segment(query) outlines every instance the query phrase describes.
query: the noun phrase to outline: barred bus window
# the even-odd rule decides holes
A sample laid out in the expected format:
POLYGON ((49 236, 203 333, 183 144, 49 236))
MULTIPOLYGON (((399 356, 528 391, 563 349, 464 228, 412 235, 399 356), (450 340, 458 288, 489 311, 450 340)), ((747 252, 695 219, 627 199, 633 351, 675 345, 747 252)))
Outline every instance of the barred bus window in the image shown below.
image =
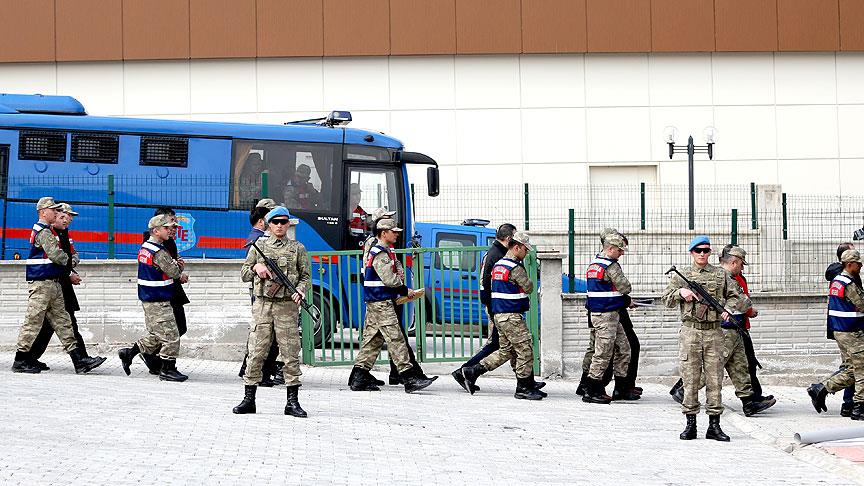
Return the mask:
POLYGON ((118 163, 119 139, 118 135, 100 134, 89 134, 73 134, 71 144, 71 161, 76 162, 86 162, 109 163, 115 164, 118 163))
POLYGON ((22 131, 19 135, 19 149, 18 159, 25 160, 58 161, 66 161, 66 142, 67 134, 63 132, 41 131, 22 131))
POLYGON ((188 161, 188 139, 176 137, 160 137, 147 136, 141 137, 140 150, 140 165, 150 165, 176 167, 187 167, 188 161))

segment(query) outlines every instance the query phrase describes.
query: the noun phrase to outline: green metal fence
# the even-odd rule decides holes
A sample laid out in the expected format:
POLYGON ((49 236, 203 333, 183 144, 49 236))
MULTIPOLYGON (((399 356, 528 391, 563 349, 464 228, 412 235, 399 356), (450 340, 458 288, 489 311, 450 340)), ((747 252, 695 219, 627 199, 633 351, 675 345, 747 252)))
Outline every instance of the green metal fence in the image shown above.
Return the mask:
MULTIPOLYGON (((479 298, 479 267, 486 249, 479 247, 444 247, 396 250, 398 257, 411 275, 413 288, 425 288, 425 297, 404 305, 399 309, 401 321, 413 344, 418 362, 462 362, 474 355, 484 345, 489 331, 488 318, 479 298)), ((362 278, 363 269, 361 251, 311 252, 313 278, 318 284, 309 289, 306 297, 320 307, 322 316, 321 325, 318 329, 304 312, 301 318, 303 333, 303 360, 306 364, 319 366, 350 365, 356 357, 363 337, 365 306, 363 301, 362 278)), ((525 316, 534 341, 535 357, 534 370, 539 373, 539 320, 537 291, 531 294, 531 311, 525 316)), ((538 282, 538 268, 536 254, 530 253, 524 262, 532 281, 538 282)), ((387 363, 386 350, 379 358, 379 364, 387 363)))

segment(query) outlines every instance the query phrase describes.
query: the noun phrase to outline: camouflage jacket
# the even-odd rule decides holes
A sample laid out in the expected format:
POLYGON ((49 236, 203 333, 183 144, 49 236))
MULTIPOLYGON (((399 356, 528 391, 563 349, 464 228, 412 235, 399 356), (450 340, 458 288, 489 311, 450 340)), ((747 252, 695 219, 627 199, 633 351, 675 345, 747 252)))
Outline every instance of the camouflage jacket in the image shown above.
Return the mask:
MULTIPOLYGON (((285 274, 290 282, 294 284, 300 294, 304 295, 310 283, 311 278, 309 261, 305 247, 297 241, 285 238, 277 238, 272 235, 265 240, 258 240, 257 245, 263 253, 274 261, 285 274)), ((258 263, 265 264, 265 260, 254 248, 250 248, 245 261, 241 269, 241 279, 245 282, 253 282, 253 295, 257 297, 263 297, 266 291, 275 281, 271 279, 261 279, 252 268, 258 263)), ((283 288, 271 297, 275 299, 286 299, 291 297, 290 292, 283 288)))
MULTIPOLYGON (((707 264, 703 269, 693 265, 680 269, 681 273, 685 275, 688 279, 703 286, 707 292, 728 309, 733 311, 746 312, 751 306, 750 299, 745 295, 729 273, 720 267, 707 264)), ((694 298, 692 302, 686 302, 680 295, 679 290, 688 286, 678 275, 673 275, 661 298, 662 302, 669 308, 679 307, 682 322, 709 323, 719 323, 721 315, 709 307, 705 313, 703 303, 694 298)))

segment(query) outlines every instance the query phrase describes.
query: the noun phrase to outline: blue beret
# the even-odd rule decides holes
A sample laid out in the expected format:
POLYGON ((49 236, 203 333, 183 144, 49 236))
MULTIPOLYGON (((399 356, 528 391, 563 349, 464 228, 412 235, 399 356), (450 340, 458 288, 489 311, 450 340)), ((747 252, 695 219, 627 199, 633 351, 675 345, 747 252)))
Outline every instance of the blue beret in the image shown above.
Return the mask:
POLYGON ((288 209, 282 206, 278 206, 266 213, 265 220, 269 223, 273 219, 277 217, 283 216, 291 219, 290 213, 288 209))
POLYGON ((697 235, 691 240, 688 251, 692 251, 696 247, 700 245, 704 245, 706 244, 710 245, 710 241, 708 235, 697 235))

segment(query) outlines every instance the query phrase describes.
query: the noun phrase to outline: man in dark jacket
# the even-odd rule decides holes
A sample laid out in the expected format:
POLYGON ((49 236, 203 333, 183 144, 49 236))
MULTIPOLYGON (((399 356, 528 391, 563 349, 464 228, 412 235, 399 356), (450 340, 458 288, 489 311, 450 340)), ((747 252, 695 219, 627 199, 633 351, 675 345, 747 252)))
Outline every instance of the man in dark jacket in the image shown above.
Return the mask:
MULTIPOLYGON (((854 244, 850 242, 844 242, 839 245, 836 253, 838 261, 831 263, 827 268, 825 274, 826 280, 830 282, 843 271, 844 265, 839 261, 843 252, 850 249, 855 249, 854 244)), ((841 407, 841 416, 850 418, 854 404, 853 400, 854 390, 854 386, 850 386, 844 390, 843 403, 841 407)), ((829 324, 827 330, 827 338, 834 341, 834 334, 829 324)), ((838 374, 844 371, 846 367, 846 363, 842 363, 840 367, 834 374, 838 374)), ((860 274, 854 276, 855 281, 860 287, 862 284, 860 274)))

